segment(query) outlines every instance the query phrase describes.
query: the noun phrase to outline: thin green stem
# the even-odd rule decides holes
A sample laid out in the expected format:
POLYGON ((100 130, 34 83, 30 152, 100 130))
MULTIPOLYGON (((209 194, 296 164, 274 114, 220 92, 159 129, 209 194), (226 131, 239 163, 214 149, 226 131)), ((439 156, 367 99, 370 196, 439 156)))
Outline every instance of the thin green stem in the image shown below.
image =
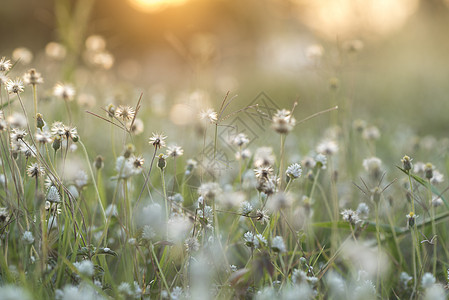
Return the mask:
POLYGON ((279 190, 281 190, 284 188, 285 178, 284 180, 285 175, 284 166, 285 146, 285 142, 286 136, 285 134, 281 134, 280 153, 279 175, 280 182, 279 183, 279 190))
POLYGON ((80 138, 78 142, 82 147, 83 151, 83 152, 85 156, 88 168, 89 168, 90 175, 92 179, 96 193, 98 202, 100 206, 105 222, 107 221, 107 219, 106 215, 102 201, 98 188, 93 171, 91 165, 90 161, 86 148, 82 142, 80 138))

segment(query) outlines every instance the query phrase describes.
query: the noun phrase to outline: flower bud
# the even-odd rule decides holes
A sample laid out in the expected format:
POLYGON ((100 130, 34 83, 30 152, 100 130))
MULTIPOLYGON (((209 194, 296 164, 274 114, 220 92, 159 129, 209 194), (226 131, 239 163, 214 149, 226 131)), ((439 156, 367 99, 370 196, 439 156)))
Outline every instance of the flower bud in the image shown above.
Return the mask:
POLYGON ((159 154, 158 167, 162 170, 164 170, 166 166, 166 162, 165 155, 163 154, 159 154))

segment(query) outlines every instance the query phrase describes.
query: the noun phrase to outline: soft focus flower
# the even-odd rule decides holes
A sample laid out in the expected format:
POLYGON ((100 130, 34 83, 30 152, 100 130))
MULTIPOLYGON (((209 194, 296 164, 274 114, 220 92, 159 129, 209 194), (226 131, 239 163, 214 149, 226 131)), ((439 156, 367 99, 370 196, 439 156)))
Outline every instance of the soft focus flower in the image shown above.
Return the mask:
POLYGON ((337 144, 335 141, 331 140, 327 140, 322 142, 317 146, 317 152, 326 155, 331 155, 335 154, 338 150, 339 149, 337 144))
POLYGON ((277 132, 281 134, 286 134, 290 132, 292 130, 296 123, 296 119, 292 116, 290 111, 289 110, 281 109, 283 110, 279 110, 273 115, 272 122, 272 128, 277 132))
POLYGON ((273 238, 271 248, 276 252, 282 253, 286 252, 286 247, 283 239, 282 236, 277 236, 273 238))
POLYGON ((25 83, 26 84, 31 85, 35 85, 43 83, 43 79, 41 74, 39 73, 34 69, 30 69, 24 74, 23 79, 25 83))
POLYGON ((380 132, 378 128, 374 126, 365 127, 362 133, 362 137, 367 140, 376 140, 380 138, 380 132))
POLYGON ((32 244, 34 242, 34 238, 32 232, 28 231, 25 231, 22 236, 22 240, 27 244, 32 244))
POLYGON ((60 196, 58 189, 53 185, 51 186, 50 186, 47 193, 46 200, 51 203, 61 203, 60 196))
POLYGON ((33 59, 33 54, 28 48, 22 47, 20 47, 13 50, 12 57, 14 61, 19 61, 21 64, 26 65, 30 63, 33 59))
POLYGON ((168 157, 178 157, 183 155, 184 151, 181 146, 173 145, 168 147, 166 152, 168 157))
POLYGON ((261 147, 256 150, 254 157, 254 166, 257 167, 264 167, 271 166, 273 165, 275 161, 275 157, 273 153, 273 149, 270 147, 261 147))
POLYGON ((249 142, 249 140, 245 133, 240 133, 235 136, 234 136, 232 140, 232 144, 233 144, 239 147, 242 147, 248 144, 249 142))
POLYGON ((201 111, 200 114, 200 119, 203 120, 207 120, 211 123, 213 124, 217 122, 218 120, 218 114, 213 109, 209 108, 209 109, 201 111))
POLYGON ((10 61, 11 60, 8 60, 4 57, 3 56, 0 60, 0 72, 6 72, 10 70, 8 69, 10 69, 12 65, 10 61))
POLYGON ((341 212, 341 213, 343 220, 353 225, 356 225, 361 222, 361 221, 357 212, 350 209, 346 209, 341 212))
POLYGON ((72 84, 57 83, 54 87, 53 90, 53 95, 57 97, 61 97, 63 99, 67 101, 70 101, 74 99, 75 94, 75 90, 72 84))

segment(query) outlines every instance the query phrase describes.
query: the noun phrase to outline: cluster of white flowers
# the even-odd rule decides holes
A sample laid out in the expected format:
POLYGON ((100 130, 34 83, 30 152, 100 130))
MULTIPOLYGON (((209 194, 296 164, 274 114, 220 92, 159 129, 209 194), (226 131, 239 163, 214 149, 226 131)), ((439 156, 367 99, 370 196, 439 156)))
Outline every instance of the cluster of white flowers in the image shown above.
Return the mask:
POLYGON ((256 249, 260 248, 267 245, 267 241, 266 238, 264 238, 262 234, 258 234, 254 235, 253 233, 248 231, 248 232, 245 233, 243 239, 244 237, 245 244, 249 247, 256 249))
POLYGON ((143 159, 138 157, 133 156, 126 158, 123 156, 118 156, 116 162, 116 170, 118 174, 117 177, 121 179, 126 179, 131 177, 132 176, 140 174, 142 171, 143 159))

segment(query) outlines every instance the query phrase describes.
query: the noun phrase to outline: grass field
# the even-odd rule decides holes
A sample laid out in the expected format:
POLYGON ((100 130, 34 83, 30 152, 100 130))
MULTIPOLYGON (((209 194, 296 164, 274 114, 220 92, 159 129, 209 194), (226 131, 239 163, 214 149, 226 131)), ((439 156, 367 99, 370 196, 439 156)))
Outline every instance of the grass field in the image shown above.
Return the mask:
MULTIPOLYGON (((430 59, 435 77, 421 81, 406 67, 400 72, 374 60, 380 43, 356 39, 307 45, 300 50, 301 61, 286 72, 275 69, 276 58, 262 63, 267 72, 252 76, 245 61, 232 77, 213 59, 218 51, 209 35, 198 35, 190 48, 174 36, 168 37, 169 43, 186 62, 174 72, 172 82, 163 82, 173 71, 160 70, 162 79, 149 83, 132 75, 139 67, 129 62, 128 68, 116 68, 122 61, 114 57, 104 36, 88 35, 89 1, 79 1, 87 15, 75 13, 70 22, 58 15, 58 8, 64 10, 64 1, 55 1, 59 28, 68 34, 67 41, 53 42, 34 52, 22 47, 0 56, 0 299, 276 299, 447 299, 449 260, 447 178, 449 167, 444 67, 430 59)), ((396 49, 378 54, 394 65, 396 49)))

